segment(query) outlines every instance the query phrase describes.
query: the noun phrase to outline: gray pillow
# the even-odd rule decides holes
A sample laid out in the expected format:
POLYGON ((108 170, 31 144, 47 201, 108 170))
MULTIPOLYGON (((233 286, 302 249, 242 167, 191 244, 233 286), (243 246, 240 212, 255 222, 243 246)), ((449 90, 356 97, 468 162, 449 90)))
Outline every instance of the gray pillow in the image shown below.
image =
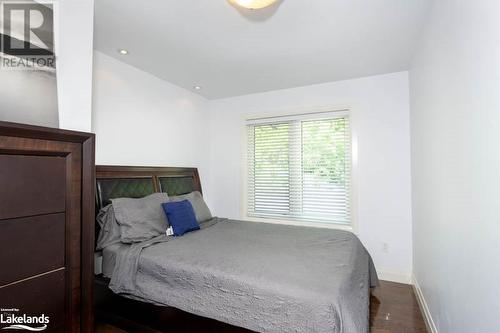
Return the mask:
POLYGON ((194 210, 197 222, 200 223, 212 219, 212 215, 201 194, 199 191, 195 191, 188 194, 177 196, 170 197, 170 202, 175 202, 184 200, 188 200, 191 204, 194 210))
POLYGON ((138 199, 128 198, 111 199, 117 221, 120 226, 121 236, 121 242, 126 243, 141 242, 155 237, 164 233, 168 227, 168 223, 162 208, 161 204, 169 201, 167 193, 155 193, 146 197, 138 199))
POLYGON ((98 237, 96 249, 101 250, 108 246, 121 242, 121 234, 120 227, 117 223, 112 205, 108 205, 100 210, 97 216, 96 220, 100 227, 100 231, 98 237))

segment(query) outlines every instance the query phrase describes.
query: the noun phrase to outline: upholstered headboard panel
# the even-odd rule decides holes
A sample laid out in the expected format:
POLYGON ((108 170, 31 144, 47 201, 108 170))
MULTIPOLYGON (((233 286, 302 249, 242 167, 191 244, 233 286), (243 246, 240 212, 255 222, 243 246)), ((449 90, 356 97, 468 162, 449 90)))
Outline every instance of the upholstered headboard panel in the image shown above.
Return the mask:
MULTIPOLYGON (((172 196, 184 194, 194 191, 202 191, 198 170, 194 168, 162 167, 145 167, 123 166, 96 166, 96 214, 104 207, 109 204, 111 199, 123 197, 134 198, 140 198, 156 192, 165 192, 172 196)), ((96 240, 99 227, 96 222, 96 240)))
POLYGON ((155 192, 154 185, 154 181, 152 177, 147 178, 126 178, 104 179, 96 179, 96 186, 97 196, 96 198, 98 207, 101 208, 111 203, 110 199, 126 197, 129 198, 140 198, 151 194, 155 192))
POLYGON ((166 192, 170 196, 180 195, 189 193, 194 191, 196 187, 195 183, 195 179, 192 177, 166 177, 160 176, 158 178, 160 190, 162 192, 166 192))

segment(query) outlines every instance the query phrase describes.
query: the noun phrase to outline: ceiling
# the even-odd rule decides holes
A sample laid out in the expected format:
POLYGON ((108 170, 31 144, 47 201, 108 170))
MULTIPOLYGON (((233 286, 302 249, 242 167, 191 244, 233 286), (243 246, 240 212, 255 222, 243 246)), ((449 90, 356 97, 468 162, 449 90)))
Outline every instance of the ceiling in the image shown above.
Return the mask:
POLYGON ((145 1, 119 0, 100 0, 95 2, 95 49, 177 85, 194 91, 194 86, 199 85, 203 88, 196 92, 210 99, 214 99, 360 77, 407 70, 431 0, 281 0, 275 5, 259 11, 253 11, 236 8, 226 0, 151 0, 145 1), (127 49, 130 53, 126 56, 118 54, 117 49, 127 49))

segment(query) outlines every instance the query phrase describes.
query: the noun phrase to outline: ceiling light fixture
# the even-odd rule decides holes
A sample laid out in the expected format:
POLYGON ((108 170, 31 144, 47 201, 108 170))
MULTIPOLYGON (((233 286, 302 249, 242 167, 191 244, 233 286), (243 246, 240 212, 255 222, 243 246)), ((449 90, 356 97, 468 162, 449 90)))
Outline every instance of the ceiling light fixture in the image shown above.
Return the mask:
POLYGON ((123 49, 119 49, 118 52, 122 55, 128 55, 129 53, 127 50, 123 49))
POLYGON ((195 90, 199 90, 198 91, 202 89, 202 87, 198 85, 196 85, 193 87, 195 90))
POLYGON ((269 6, 275 3, 278 0, 228 0, 231 2, 237 5, 247 9, 261 9, 269 6))

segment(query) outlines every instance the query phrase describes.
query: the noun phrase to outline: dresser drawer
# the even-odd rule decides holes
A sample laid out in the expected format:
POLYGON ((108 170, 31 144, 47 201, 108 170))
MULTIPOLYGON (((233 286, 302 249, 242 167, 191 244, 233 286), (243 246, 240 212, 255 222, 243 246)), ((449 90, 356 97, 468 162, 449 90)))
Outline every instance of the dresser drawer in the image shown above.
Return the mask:
POLYGON ((65 213, 59 213, 33 217, 3 220, 0 220, 0 267, 2 267, 2 272, 0 275, 0 286, 19 280, 60 268, 65 266, 65 213))
POLYGON ((2 191, 0 191, 0 219, 4 219, 60 212, 65 211, 66 181, 66 158, 55 156, 38 156, 16 155, 8 155, 2 154, 0 157, 0 184, 2 184, 2 191))
MULTIPOLYGON (((11 285, 4 287, 0 287, 0 307, 3 309, 17 309, 20 311, 8 312, 19 316, 25 315, 41 317, 42 314, 49 317, 49 322, 46 329, 42 332, 64 332, 65 308, 65 270, 63 269, 57 271, 11 285)), ((8 326, 8 324, 0 324, 0 327, 8 326)), ((29 326, 41 326, 36 323, 29 326)), ((6 312, 2 312, 5 316, 6 312)))

